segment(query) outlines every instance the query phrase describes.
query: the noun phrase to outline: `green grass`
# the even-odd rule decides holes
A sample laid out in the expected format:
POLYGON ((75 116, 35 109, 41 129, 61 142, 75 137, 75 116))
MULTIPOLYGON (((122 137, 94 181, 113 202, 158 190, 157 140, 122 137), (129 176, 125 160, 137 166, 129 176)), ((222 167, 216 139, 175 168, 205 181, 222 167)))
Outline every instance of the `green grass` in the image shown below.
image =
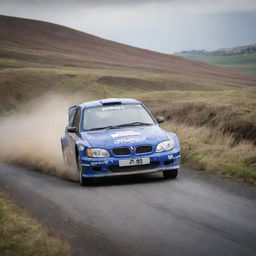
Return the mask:
POLYGON ((70 250, 68 245, 52 234, 27 213, 16 206, 13 202, 9 200, 7 194, 0 190, 0 255, 3 256, 59 256, 65 256, 70 255, 70 250))
POLYGON ((235 55, 229 56, 200 56, 202 55, 194 56, 187 56, 186 58, 203 62, 225 68, 230 69, 256 74, 256 54, 254 53, 252 54, 235 55))
POLYGON ((6 58, 0 57, 0 66, 1 68, 10 67, 19 67, 24 66, 24 64, 25 62, 17 60, 18 59, 10 58, 6 58))

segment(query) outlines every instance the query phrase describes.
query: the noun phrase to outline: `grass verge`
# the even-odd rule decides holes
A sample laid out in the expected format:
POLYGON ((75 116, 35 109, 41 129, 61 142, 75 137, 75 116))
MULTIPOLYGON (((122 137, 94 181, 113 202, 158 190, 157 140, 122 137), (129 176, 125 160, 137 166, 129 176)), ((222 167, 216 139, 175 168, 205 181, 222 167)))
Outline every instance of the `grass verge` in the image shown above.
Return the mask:
POLYGON ((256 184, 256 146, 247 141, 241 141, 237 143, 235 139, 230 135, 225 134, 205 126, 199 127, 191 126, 173 121, 172 122, 168 122, 163 125, 163 129, 174 131, 179 137, 182 149, 182 162, 186 165, 198 169, 204 170, 227 177, 232 178, 240 179, 251 183, 256 184))
POLYGON ((149 92, 141 96, 143 102, 147 104, 155 115, 161 115, 165 116, 167 120, 174 120, 192 126, 206 126, 212 129, 220 131, 233 136, 237 141, 246 140, 251 141, 256 144, 256 91, 252 88, 243 88, 245 89, 227 90, 223 90, 218 92, 210 91, 206 92, 198 91, 191 92, 193 91, 182 92, 180 91, 166 92, 164 96, 162 92, 149 92))
POLYGON ((3 256, 59 256, 65 256, 69 255, 69 246, 64 242, 50 233, 50 232, 27 213, 23 210, 17 207, 8 197, 6 193, 0 190, 0 255, 3 256))

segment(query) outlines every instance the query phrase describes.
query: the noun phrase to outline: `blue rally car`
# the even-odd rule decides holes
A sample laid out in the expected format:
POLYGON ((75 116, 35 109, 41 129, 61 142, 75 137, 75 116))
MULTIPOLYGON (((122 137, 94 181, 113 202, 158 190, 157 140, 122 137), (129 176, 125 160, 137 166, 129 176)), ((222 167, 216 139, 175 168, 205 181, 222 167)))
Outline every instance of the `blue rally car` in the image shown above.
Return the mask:
POLYGON ((65 136, 61 138, 62 150, 65 163, 71 166, 75 166, 81 185, 86 185, 88 181, 92 178, 111 176, 139 174, 158 172, 162 171, 165 178, 176 178, 180 163, 180 147, 178 138, 176 134, 162 130, 158 124, 164 121, 163 116, 155 119, 142 103, 134 99, 104 99, 102 100, 88 102, 73 106, 69 108, 69 122, 65 132, 65 136))

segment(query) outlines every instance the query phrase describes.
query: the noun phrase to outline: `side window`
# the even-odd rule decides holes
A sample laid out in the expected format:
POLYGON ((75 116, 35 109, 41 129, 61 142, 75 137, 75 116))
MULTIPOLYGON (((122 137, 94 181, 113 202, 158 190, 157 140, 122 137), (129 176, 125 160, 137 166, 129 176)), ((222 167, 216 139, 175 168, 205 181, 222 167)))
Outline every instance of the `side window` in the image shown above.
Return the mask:
POLYGON ((79 126, 80 120, 81 109, 79 107, 76 112, 74 117, 72 126, 77 128, 77 132, 79 130, 79 126))

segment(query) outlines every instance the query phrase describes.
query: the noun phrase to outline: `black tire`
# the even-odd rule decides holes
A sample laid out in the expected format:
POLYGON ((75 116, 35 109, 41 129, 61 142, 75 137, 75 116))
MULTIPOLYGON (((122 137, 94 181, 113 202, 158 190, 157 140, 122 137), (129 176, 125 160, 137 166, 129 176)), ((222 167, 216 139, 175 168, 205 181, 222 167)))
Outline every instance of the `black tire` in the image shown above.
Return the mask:
POLYGON ((82 172, 80 170, 79 177, 79 182, 81 186, 85 186, 88 185, 88 180, 82 176, 82 172))
POLYGON ((80 160, 81 159, 77 158, 77 169, 79 176, 79 182, 81 186, 85 186, 89 184, 89 180, 88 179, 83 177, 82 174, 82 169, 81 165, 80 160))
POLYGON ((163 175, 165 179, 175 179, 177 177, 178 173, 178 169, 173 169, 175 170, 169 170, 163 171, 163 175))

